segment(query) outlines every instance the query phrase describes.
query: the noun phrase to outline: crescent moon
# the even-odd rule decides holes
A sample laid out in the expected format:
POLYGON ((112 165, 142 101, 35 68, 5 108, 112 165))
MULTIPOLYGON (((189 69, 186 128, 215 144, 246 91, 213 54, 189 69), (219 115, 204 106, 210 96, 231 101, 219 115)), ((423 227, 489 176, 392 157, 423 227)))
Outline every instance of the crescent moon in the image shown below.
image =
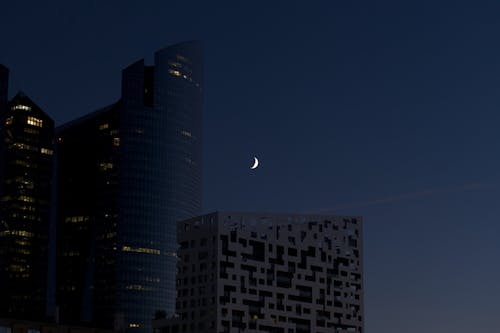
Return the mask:
POLYGON ((252 170, 257 168, 259 164, 259 160, 255 157, 254 158, 254 163, 252 167, 251 168, 252 170))

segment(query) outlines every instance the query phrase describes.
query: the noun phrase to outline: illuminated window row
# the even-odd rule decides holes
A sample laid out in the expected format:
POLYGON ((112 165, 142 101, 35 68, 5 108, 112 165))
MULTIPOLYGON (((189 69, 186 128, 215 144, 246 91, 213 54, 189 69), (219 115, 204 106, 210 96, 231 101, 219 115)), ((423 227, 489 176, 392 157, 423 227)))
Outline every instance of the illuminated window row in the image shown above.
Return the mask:
POLYGON ((13 143, 13 145, 12 146, 18 149, 34 151, 38 151, 38 148, 34 146, 29 145, 24 143, 13 143))
POLYGON ((107 162, 102 162, 99 164, 99 168, 104 171, 111 169, 113 169, 113 163, 107 162))
POLYGON ((126 288, 127 290, 144 291, 150 291, 151 289, 151 288, 136 284, 137 285, 127 285, 126 288))
POLYGON ((19 265, 11 265, 8 267, 8 271, 13 272, 22 273, 28 271, 28 267, 19 265))
POLYGON ((180 71, 171 69, 168 70, 169 74, 170 74, 174 76, 178 76, 177 77, 181 76, 181 75, 180 71))
POLYGON ((38 127, 43 127, 43 120, 30 116, 28 116, 27 119, 27 124, 30 125, 38 127))
POLYGON ((22 160, 16 160, 15 159, 14 164, 17 165, 25 167, 29 167, 28 168, 32 166, 34 166, 26 161, 22 160))
POLYGON ((10 109, 12 110, 16 110, 31 111, 31 107, 29 106, 18 104, 19 105, 15 105, 10 109))
POLYGON ((99 131, 100 130, 108 129, 109 128, 109 124, 108 123, 104 123, 105 124, 101 124, 99 127, 99 131))
POLYGON ((126 252, 145 253, 150 254, 154 254, 158 255, 162 252, 160 250, 156 249, 147 248, 137 247, 138 248, 127 246, 123 246, 122 249, 122 251, 126 252))
POLYGON ((24 240, 16 240, 15 243, 16 245, 23 246, 30 246, 32 243, 28 241, 24 240))
POLYGON ((43 154, 49 155, 53 155, 53 150, 46 148, 41 148, 40 152, 43 154))
POLYGON ((19 195, 18 200, 25 202, 27 202, 31 203, 35 202, 35 199, 33 197, 25 196, 20 196, 19 195))
POLYGON ((24 128, 24 132, 29 134, 38 135, 40 133, 39 130, 31 128, 24 128))
POLYGON ((86 222, 90 219, 89 218, 88 216, 70 216, 65 218, 65 222, 73 223, 77 223, 86 222))
POLYGON ((0 232, 0 236, 12 235, 26 237, 32 237, 35 235, 32 233, 27 231, 19 230, 6 230, 0 232))

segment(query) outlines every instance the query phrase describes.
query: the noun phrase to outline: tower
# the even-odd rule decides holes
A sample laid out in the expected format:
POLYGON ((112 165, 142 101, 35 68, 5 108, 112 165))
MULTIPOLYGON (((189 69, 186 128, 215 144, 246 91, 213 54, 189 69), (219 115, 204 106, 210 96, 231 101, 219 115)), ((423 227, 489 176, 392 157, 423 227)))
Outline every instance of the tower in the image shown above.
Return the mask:
MULTIPOLYGON (((1 115, 0 134, 0 164, 0 208, 0 296, 0 311, 4 316, 28 319, 41 319, 45 316, 47 296, 48 252, 53 154, 54 122, 32 100, 22 93, 18 93, 8 104, 1 115)), ((7 88, 4 81, 0 86, 0 102, 5 104, 7 88)))
POLYGON ((58 302, 61 309, 61 319, 68 321, 91 321, 101 326, 136 332, 148 332, 155 310, 165 310, 172 313, 175 309, 176 221, 200 214, 201 207, 201 139, 203 66, 200 45, 196 42, 185 42, 156 51, 154 66, 146 66, 142 59, 124 69, 122 75, 122 93, 119 102, 57 128, 58 152, 58 302))

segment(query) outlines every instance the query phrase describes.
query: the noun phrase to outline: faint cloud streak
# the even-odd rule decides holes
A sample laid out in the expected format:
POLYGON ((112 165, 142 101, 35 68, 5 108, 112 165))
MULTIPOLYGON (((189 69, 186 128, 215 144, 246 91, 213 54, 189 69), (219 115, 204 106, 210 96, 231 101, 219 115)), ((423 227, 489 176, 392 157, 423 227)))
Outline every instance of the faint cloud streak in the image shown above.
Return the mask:
POLYGON ((413 199, 429 197, 440 194, 486 189, 493 187, 490 185, 479 183, 470 183, 459 186, 440 188, 434 188, 413 192, 404 193, 370 200, 343 204, 328 208, 324 208, 317 211, 314 213, 324 213, 356 208, 361 208, 378 205, 395 203, 398 202, 413 199))

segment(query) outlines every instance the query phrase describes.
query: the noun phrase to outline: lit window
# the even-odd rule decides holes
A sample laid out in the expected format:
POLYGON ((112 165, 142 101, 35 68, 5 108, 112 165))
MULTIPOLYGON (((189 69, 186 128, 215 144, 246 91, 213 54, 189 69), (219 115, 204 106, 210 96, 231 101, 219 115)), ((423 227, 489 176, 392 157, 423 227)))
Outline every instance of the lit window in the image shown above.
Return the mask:
POLYGON ((101 124, 99 127, 99 130, 103 130, 109 128, 109 124, 107 123, 103 123, 105 124, 101 124))
POLYGON ((115 137, 114 139, 113 137, 113 145, 116 146, 120 146, 120 138, 115 137))
POLYGON ((177 70, 169 69, 168 72, 172 75, 177 76, 181 76, 181 73, 177 70))
POLYGON ((19 105, 14 105, 12 108, 12 110, 19 110, 30 111, 31 109, 31 107, 25 105, 17 104, 19 105))
POLYGON ((40 119, 34 117, 28 116, 27 119, 27 124, 30 125, 38 127, 42 127, 43 125, 43 121, 40 119))
POLYGON ((170 61, 169 60, 169 65, 170 65, 177 68, 182 68, 182 64, 178 62, 170 61))
POLYGON ((20 196, 18 199, 21 201, 26 202, 30 202, 30 203, 34 202, 34 198, 27 196, 20 196))
POLYGON ((107 163, 105 162, 101 162, 99 165, 100 169, 104 171, 108 170, 113 168, 113 164, 108 162, 107 163))
POLYGON ((29 128, 24 128, 24 132, 27 133, 37 135, 39 134, 39 131, 37 129, 29 128))
POLYGON ((130 323, 129 326, 131 328, 136 328, 140 327, 140 325, 136 323, 130 323))
POLYGON ((7 119, 6 117, 5 124, 7 125, 11 125, 13 122, 13 117, 8 117, 7 119))
POLYGON ((41 148, 41 150, 40 150, 42 154, 51 155, 53 155, 53 151, 50 149, 45 148, 41 148))
POLYGON ((11 235, 25 237, 33 237, 34 235, 33 233, 21 230, 8 230, 0 232, 0 236, 4 236, 11 235))
POLYGON ((80 223, 89 221, 89 217, 87 216, 70 216, 65 218, 65 222, 74 223, 80 223))
POLYGON ((13 264, 8 267, 8 271, 20 273, 25 272, 28 270, 26 266, 13 264))
POLYGON ((192 136, 191 132, 183 130, 182 129, 181 134, 188 137, 192 137, 192 136))
POLYGON ((122 251, 126 252, 145 253, 151 254, 155 254, 159 255, 161 253, 160 250, 156 249, 147 248, 137 247, 138 248, 127 246, 123 246, 122 249, 122 251))
POLYGON ((130 285, 126 286, 126 289, 129 290, 143 291, 147 289, 145 286, 141 285, 130 285))

